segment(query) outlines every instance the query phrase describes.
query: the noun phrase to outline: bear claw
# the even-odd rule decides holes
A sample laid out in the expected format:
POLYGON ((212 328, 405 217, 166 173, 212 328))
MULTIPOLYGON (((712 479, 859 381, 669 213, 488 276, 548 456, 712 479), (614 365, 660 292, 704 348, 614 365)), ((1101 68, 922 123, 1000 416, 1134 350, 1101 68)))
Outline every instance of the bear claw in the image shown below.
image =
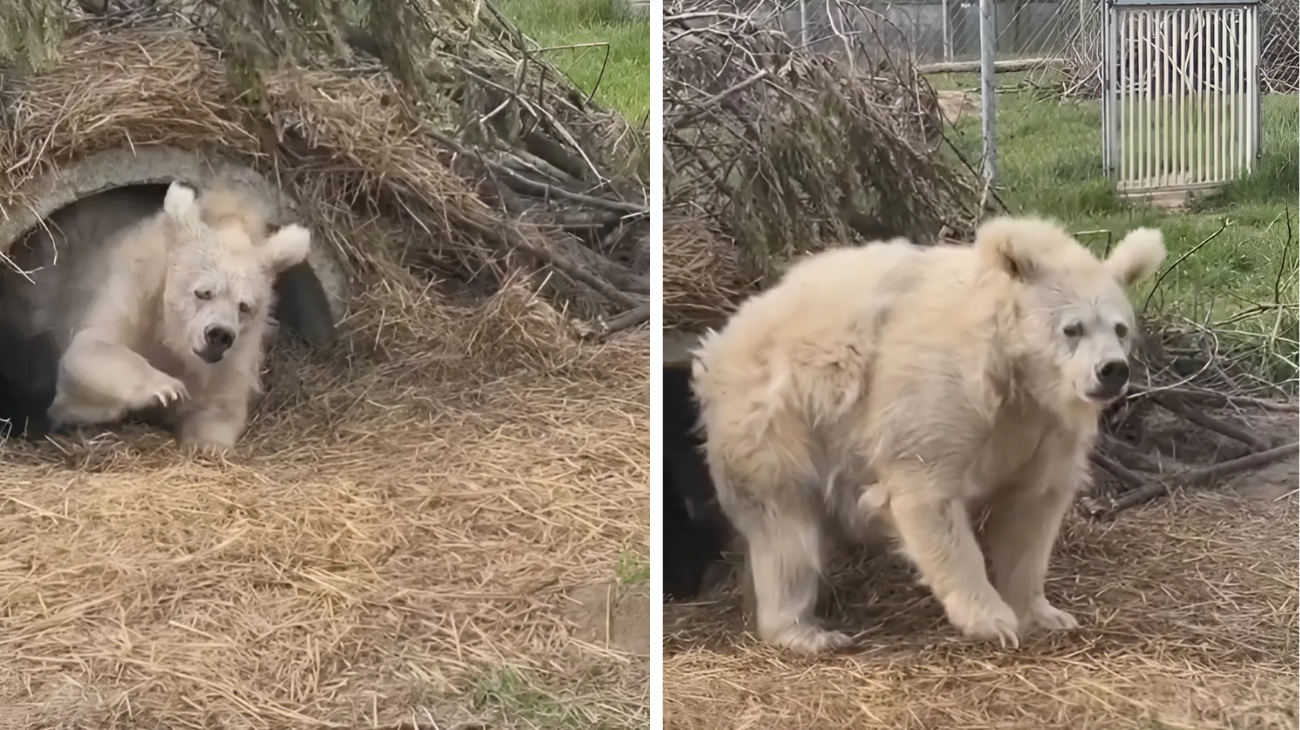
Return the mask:
POLYGON ((972 598, 961 598, 948 603, 947 612, 950 622, 968 638, 978 640, 996 640, 1004 648, 1019 648, 1019 622, 1013 610, 999 598, 996 602, 982 601, 972 598))
POLYGON ((1049 603, 1045 598, 1039 597, 1031 604, 1021 623, 1027 627, 1036 627, 1048 630, 1071 630, 1079 627, 1078 620, 1069 613, 1056 608, 1049 603))
POLYGON ((793 652, 806 655, 816 655, 833 652, 844 649, 852 645, 852 639, 846 634, 836 631, 830 631, 812 626, 800 624, 790 628, 777 637, 773 643, 784 647, 793 652))
POLYGON ((168 406, 185 399, 189 396, 186 386, 178 380, 170 379, 170 381, 159 386, 154 391, 152 400, 156 400, 161 406, 168 406))

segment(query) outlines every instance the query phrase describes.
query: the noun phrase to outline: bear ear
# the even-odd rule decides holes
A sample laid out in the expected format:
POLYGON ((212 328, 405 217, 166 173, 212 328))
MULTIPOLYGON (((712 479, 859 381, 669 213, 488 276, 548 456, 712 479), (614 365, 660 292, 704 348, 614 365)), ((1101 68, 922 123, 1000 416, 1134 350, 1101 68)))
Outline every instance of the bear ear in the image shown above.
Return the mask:
POLYGON ((279 229, 266 240, 262 248, 263 265, 272 272, 277 274, 306 260, 310 249, 311 235, 308 229, 298 224, 289 224, 279 229))
POLYGON ((1041 272, 1043 263, 1063 233, 1046 221, 1000 217, 989 220, 978 228, 973 246, 986 268, 1002 271, 1015 280, 1026 282, 1034 281, 1041 272))
POLYGON ((196 202, 197 194, 195 189, 179 181, 173 181, 168 187, 164 201, 164 209, 167 214, 178 221, 184 221, 196 212, 196 202))
POLYGON ((1167 253, 1161 232, 1157 229, 1139 228, 1130 232, 1116 247, 1105 261, 1104 266, 1121 284, 1127 287, 1139 283, 1154 274, 1165 260, 1167 253))

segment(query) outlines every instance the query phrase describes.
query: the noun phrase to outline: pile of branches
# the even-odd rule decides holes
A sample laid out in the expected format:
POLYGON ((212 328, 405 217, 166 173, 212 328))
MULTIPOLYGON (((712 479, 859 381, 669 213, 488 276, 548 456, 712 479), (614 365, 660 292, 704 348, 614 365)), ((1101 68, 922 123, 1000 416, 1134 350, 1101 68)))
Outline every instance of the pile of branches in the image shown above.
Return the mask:
POLYGON ((592 101, 593 90, 579 90, 488 2, 415 0, 394 3, 314 0, 13 0, 0 10, 0 211, 29 208, 24 190, 86 156, 103 150, 166 146, 243 163, 267 175, 307 208, 322 234, 356 228, 358 221, 384 219, 400 241, 397 253, 368 240, 333 240, 350 273, 377 273, 394 260, 476 285, 499 285, 521 269, 532 273, 558 308, 593 321, 585 331, 603 333, 642 323, 649 318, 648 196, 645 134, 592 101))
POLYGON ((880 55, 849 37, 843 38, 844 54, 817 54, 794 46, 784 32, 755 23, 750 14, 730 0, 669 0, 664 7, 664 314, 666 327, 696 328, 715 324, 738 300, 766 284, 792 256, 829 247, 904 235, 924 244, 944 237, 965 238, 973 227, 979 205, 971 170, 948 165, 940 154, 942 123, 936 94, 906 61, 863 61, 880 55))

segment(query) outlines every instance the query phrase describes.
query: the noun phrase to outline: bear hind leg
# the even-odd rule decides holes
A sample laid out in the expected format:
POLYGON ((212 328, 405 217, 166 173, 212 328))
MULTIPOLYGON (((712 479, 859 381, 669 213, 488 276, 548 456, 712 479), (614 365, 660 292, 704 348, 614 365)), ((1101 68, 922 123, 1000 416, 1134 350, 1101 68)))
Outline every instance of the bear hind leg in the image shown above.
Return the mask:
POLYGON ((801 500, 797 506, 786 504, 782 510, 753 506, 738 515, 733 509, 730 516, 746 542, 744 577, 747 608, 754 612, 759 639, 801 654, 814 655, 833 651, 849 646, 852 640, 844 633, 824 629, 814 615, 822 573, 824 539, 817 516, 801 500))

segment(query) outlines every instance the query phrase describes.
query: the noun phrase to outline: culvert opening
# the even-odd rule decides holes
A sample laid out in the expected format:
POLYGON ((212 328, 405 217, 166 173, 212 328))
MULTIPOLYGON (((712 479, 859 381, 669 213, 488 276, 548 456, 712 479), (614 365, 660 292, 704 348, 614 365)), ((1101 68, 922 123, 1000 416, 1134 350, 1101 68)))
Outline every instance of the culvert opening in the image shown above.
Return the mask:
MULTIPOLYGON (((59 251, 57 262, 66 264, 65 256, 76 257, 88 241, 99 242, 162 209, 169 182, 121 185, 93 193, 61 206, 19 236, 5 253, 12 261, 0 275, 0 436, 39 438, 50 431, 46 413, 54 397, 59 350, 44 321, 31 315, 32 302, 18 290, 33 285, 17 270, 31 272, 49 264, 32 244, 43 228, 67 230, 76 241, 59 251), (96 214, 82 219, 77 226, 65 226, 71 214, 90 210, 96 214)), ((309 262, 303 262, 280 273, 274 284, 276 302, 270 315, 280 323, 279 336, 294 336, 313 347, 325 347, 333 342, 336 334, 332 311, 325 288, 309 262)), ((64 292, 52 291, 40 295, 36 302, 46 302, 64 292)), ((279 226, 271 225, 268 232, 274 232, 279 226)))
POLYGON ((708 590, 725 578, 729 569, 723 555, 732 542, 732 529, 719 507, 702 449, 703 441, 695 429, 699 415, 690 384, 689 364, 664 364, 663 369, 663 427, 664 461, 663 465, 664 545, 663 590, 665 600, 689 600, 708 590))

